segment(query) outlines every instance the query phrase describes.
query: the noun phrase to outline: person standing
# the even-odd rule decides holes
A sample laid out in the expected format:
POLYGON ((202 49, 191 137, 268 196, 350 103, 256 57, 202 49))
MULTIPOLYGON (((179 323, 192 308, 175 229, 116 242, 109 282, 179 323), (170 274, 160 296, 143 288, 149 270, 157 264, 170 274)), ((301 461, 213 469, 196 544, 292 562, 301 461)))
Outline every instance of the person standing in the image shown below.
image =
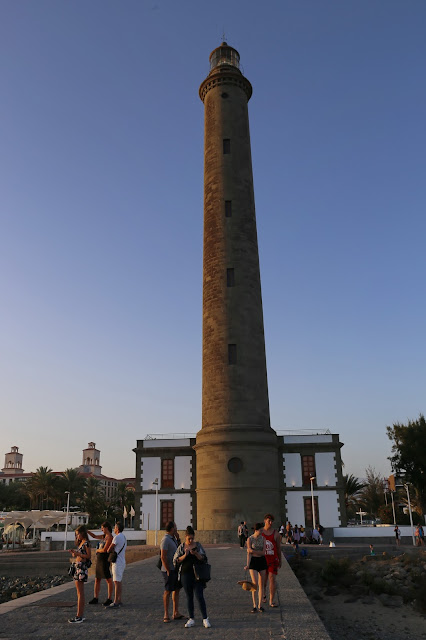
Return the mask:
POLYGON ((400 546, 400 539, 401 533, 399 528, 398 525, 395 525, 394 531, 396 544, 398 546, 400 546))
POLYGON ((89 605, 97 605, 101 586, 101 580, 105 579, 107 583, 107 590, 108 588, 107 598, 103 604, 103 606, 109 606, 113 602, 112 598, 113 592, 113 583, 110 566, 108 559, 109 548, 113 540, 111 523, 105 521, 101 526, 102 534, 95 534, 88 530, 88 535, 93 538, 101 540, 99 547, 96 551, 96 569, 94 589, 94 595, 93 599, 89 601, 89 605))
POLYGON ((242 548, 243 549, 245 545, 245 538, 246 540, 244 533, 244 523, 242 520, 240 524, 238 527, 238 531, 237 531, 240 544, 240 548, 242 548))
POLYGON ((244 521, 243 524, 243 531, 245 539, 245 541, 246 543, 249 536, 249 534, 248 529, 246 521, 244 521))
POLYGON ((163 602, 164 606, 164 614, 163 623, 170 623, 169 611, 170 593, 172 597, 173 612, 172 616, 174 620, 181 619, 185 617, 179 613, 179 594, 180 586, 178 586, 178 573, 173 564, 174 555, 178 547, 176 536, 177 532, 175 523, 171 521, 166 524, 166 534, 160 544, 162 566, 161 569, 164 582, 163 602))
POLYGON ((296 542, 297 545, 299 545, 300 541, 300 531, 297 525, 298 524, 296 524, 293 529, 293 541, 296 542))
POLYGON ((194 541, 195 531, 190 525, 186 529, 185 541, 177 549, 174 556, 174 565, 178 570, 178 576, 182 583, 187 599, 189 618, 185 625, 186 629, 195 626, 194 613, 194 591, 198 602, 203 619, 203 627, 210 628, 211 624, 207 615, 207 611, 204 594, 205 583, 196 580, 194 570, 194 565, 207 562, 206 554, 201 544, 194 541))
POLYGON ((114 529, 115 535, 109 549, 110 553, 114 551, 117 553, 116 561, 111 563, 112 569, 112 575, 114 583, 114 601, 110 604, 108 608, 117 608, 121 606, 122 602, 122 580, 124 571, 126 566, 125 553, 127 546, 127 541, 123 533, 123 524, 120 522, 116 522, 114 529))
POLYGON ((259 612, 263 614, 264 610, 261 604, 263 601, 263 591, 267 568, 267 563, 265 558, 266 542, 265 538, 261 535, 263 526, 263 523, 256 523, 254 534, 247 539, 247 565, 243 568, 250 571, 251 581, 256 585, 258 593, 258 603, 256 608, 256 602, 255 591, 251 591, 253 603, 252 613, 259 612))
POLYGON ((83 617, 85 601, 84 586, 88 579, 88 570, 91 564, 91 551, 86 528, 82 525, 75 530, 76 542, 77 549, 71 549, 70 553, 74 559, 74 572, 73 576, 77 592, 77 612, 74 618, 69 619, 69 623, 81 623, 86 619, 83 617))
POLYGON ((266 541, 265 556, 267 563, 267 571, 265 575, 263 602, 266 602, 266 586, 269 578, 269 605, 272 607, 278 607, 277 603, 275 602, 276 584, 276 578, 278 571, 282 563, 280 536, 278 530, 274 529, 273 526, 274 516, 268 513, 264 517, 264 525, 262 535, 266 541))

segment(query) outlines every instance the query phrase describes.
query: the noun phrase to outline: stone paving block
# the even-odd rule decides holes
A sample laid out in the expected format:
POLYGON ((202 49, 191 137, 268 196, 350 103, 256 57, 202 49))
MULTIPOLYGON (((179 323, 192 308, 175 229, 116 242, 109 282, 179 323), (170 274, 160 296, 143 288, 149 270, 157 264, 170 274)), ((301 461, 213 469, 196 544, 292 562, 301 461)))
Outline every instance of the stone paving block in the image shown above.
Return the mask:
MULTIPOLYGON (((79 639, 83 636, 101 639, 118 638, 128 640, 140 640, 145 637, 154 640, 178 640, 182 638, 196 640, 207 637, 218 640, 240 640, 242 636, 255 640, 329 640, 329 636, 290 568, 284 560, 279 576, 279 607, 275 609, 265 606, 265 614, 251 614, 251 594, 242 590, 237 581, 243 579, 246 554, 236 545, 206 548, 212 568, 212 579, 205 591, 208 614, 212 625, 212 629, 205 629, 195 601, 195 614, 196 626, 190 629, 184 629, 184 621, 174 621, 164 625, 162 602, 163 582, 154 557, 129 565, 126 569, 123 582, 123 607, 115 610, 105 609, 102 605, 90 606, 86 604, 85 621, 82 625, 71 625, 66 621, 75 614, 75 610, 68 607, 40 606, 47 601, 51 604, 68 602, 76 598, 74 585, 62 585, 44 592, 13 601, 0 606, 0 640, 20 640, 28 638, 35 640, 79 639)), ((86 585, 86 603, 93 597, 93 580, 86 585)), ((181 612, 186 614, 186 597, 181 591, 181 612)), ((102 585, 100 601, 106 598, 106 584, 102 585)))

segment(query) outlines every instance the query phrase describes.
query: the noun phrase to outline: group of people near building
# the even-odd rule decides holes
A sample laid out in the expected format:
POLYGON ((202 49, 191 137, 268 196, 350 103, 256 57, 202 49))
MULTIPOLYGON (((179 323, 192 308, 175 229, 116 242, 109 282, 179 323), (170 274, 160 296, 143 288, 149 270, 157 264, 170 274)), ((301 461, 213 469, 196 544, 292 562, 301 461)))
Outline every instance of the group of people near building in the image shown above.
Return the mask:
MULTIPOLYGON (((201 543, 195 540, 194 530, 190 525, 186 528, 184 541, 181 543, 175 522, 169 521, 166 526, 166 533, 160 545, 160 563, 164 586, 163 598, 164 612, 163 622, 168 623, 172 620, 186 620, 184 627, 189 628, 195 625, 194 596, 201 613, 203 626, 210 629, 211 625, 208 617, 204 591, 208 578, 200 578, 200 565, 208 565, 207 555, 201 543), (184 616, 179 610, 179 594, 182 587, 187 599, 188 616, 184 616), (172 604, 172 613, 170 616, 170 600, 172 604)), ((94 597, 89 601, 88 605, 98 605, 102 579, 107 581, 107 599, 102 603, 104 607, 116 608, 121 606, 123 573, 126 565, 125 554, 127 543, 121 522, 116 523, 113 532, 109 522, 103 522, 101 534, 96 534, 79 525, 75 532, 77 546, 70 551, 73 558, 72 572, 77 592, 77 608, 76 617, 69 619, 70 623, 76 624, 84 622, 85 593, 84 589, 91 563, 91 551, 89 537, 99 540, 96 556, 96 574, 94 588, 94 597)), ((256 589, 252 591, 253 606, 252 613, 263 613, 267 601, 267 589, 269 585, 269 607, 278 607, 275 599, 276 591, 276 577, 282 562, 281 549, 281 537, 279 531, 273 527, 274 518, 273 514, 265 514, 264 521, 255 524, 253 534, 249 536, 246 522, 241 523, 242 527, 240 534, 247 551, 245 570, 249 571, 251 580, 256 589)))
POLYGON ((100 540, 96 553, 96 568, 94 592, 94 598, 89 601, 89 605, 97 605, 99 596, 102 578, 106 580, 108 589, 107 598, 103 603, 103 607, 116 608, 121 606, 123 574, 126 566, 125 553, 127 545, 127 541, 123 533, 123 525, 120 521, 115 524, 113 534, 111 524, 106 521, 101 526, 102 534, 95 534, 82 525, 75 530, 76 548, 69 550, 73 560, 71 567, 71 574, 75 582, 77 593, 77 609, 76 616, 68 620, 73 624, 83 623, 84 619, 85 597, 84 586, 88 579, 88 574, 91 563, 91 551, 89 537, 100 540))
POLYGON ((286 525, 282 524, 279 530, 280 535, 283 543, 292 545, 297 548, 299 544, 323 544, 323 539, 324 527, 319 524, 314 526, 310 532, 305 529, 302 525, 292 525, 289 521, 286 525))
MULTIPOLYGON (((161 566, 164 582, 163 602, 164 606, 164 623, 185 618, 179 608, 179 592, 182 587, 187 598, 188 618, 184 625, 187 629, 195 625, 194 595, 197 601, 201 613, 203 626, 207 628, 211 628, 204 595, 205 581, 196 578, 196 570, 198 565, 207 563, 207 555, 201 543, 195 541, 194 529, 190 526, 186 527, 184 543, 180 541, 175 522, 169 522, 166 526, 166 534, 161 543, 161 566), (172 603, 172 613, 170 617, 170 599, 172 603)), ((241 548, 247 547, 247 561, 244 569, 249 571, 251 580, 256 589, 252 591, 253 613, 266 611, 263 606, 267 601, 267 588, 269 584, 269 606, 273 608, 278 606, 275 600, 276 590, 276 577, 282 562, 281 549, 281 538, 278 530, 273 527, 274 515, 266 514, 263 522, 255 524, 253 534, 249 536, 246 522, 241 522, 238 531, 241 548), (256 591, 258 595, 256 604, 256 591)))

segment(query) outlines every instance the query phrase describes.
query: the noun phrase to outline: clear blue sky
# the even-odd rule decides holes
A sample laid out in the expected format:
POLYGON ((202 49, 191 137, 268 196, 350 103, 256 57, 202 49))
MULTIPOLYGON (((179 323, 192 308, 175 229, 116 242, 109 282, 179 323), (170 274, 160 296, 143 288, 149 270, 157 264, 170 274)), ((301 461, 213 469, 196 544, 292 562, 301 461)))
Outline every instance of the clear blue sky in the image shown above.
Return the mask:
POLYGON ((368 464, 387 475, 389 448, 385 425, 415 417, 425 410, 425 295, 426 3, 422 0, 200 1, 6 0, 0 1, 0 298, 0 455, 18 444, 28 472, 43 464, 57 470, 78 465, 87 442, 94 440, 101 450, 104 473, 117 476, 134 475, 134 445, 148 433, 198 431, 201 419, 201 329, 203 189, 203 108, 197 89, 208 72, 208 55, 223 38, 240 51, 242 66, 255 91, 249 105, 264 310, 272 427, 279 429, 329 428, 341 436, 346 471, 361 476, 368 464))

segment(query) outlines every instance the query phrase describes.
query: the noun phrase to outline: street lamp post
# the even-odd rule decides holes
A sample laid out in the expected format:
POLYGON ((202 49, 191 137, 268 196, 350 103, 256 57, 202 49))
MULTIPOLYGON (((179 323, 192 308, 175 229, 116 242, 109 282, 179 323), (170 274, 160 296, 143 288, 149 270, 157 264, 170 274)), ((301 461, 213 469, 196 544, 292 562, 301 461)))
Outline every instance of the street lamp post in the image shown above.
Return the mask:
POLYGON ((314 498, 313 487, 313 483, 316 478, 317 477, 310 477, 311 491, 312 508, 313 522, 313 528, 316 529, 316 520, 315 507, 314 498))
POLYGON ((393 493, 391 490, 390 494, 391 492, 392 509, 393 513, 394 526, 396 526, 396 522, 395 507, 394 502, 393 493))
POLYGON ((414 528, 413 525, 412 512, 410 499, 409 488, 408 489, 409 483, 405 483, 404 486, 406 490, 407 494, 409 512, 411 529, 412 535, 413 546, 415 546, 414 528))
POLYGON ((152 483, 155 487, 156 493, 156 512, 155 531, 155 546, 157 546, 157 542, 158 522, 158 486, 159 482, 157 477, 152 483))
POLYGON ((66 550, 67 544, 67 539, 68 521, 69 515, 70 497, 70 493, 69 491, 65 491, 65 494, 67 494, 67 507, 66 516, 65 533, 64 546, 64 550, 66 550))

